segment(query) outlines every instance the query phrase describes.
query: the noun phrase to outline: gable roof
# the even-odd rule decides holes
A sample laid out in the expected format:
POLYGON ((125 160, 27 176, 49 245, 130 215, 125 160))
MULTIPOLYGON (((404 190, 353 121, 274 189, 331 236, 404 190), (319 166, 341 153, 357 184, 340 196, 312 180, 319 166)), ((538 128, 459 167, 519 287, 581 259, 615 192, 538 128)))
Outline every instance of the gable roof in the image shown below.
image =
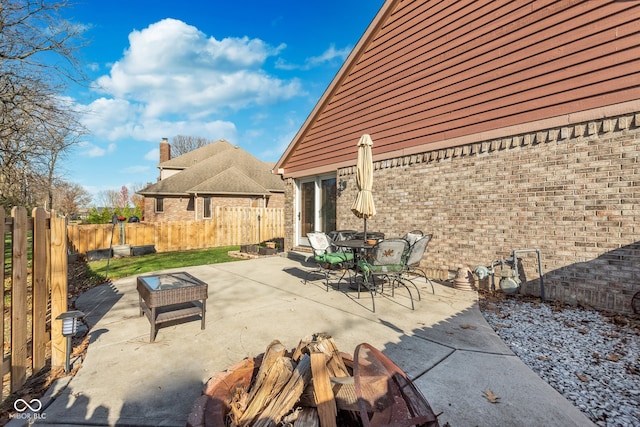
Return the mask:
POLYGON ((241 194, 261 196, 270 194, 269 190, 248 176, 236 167, 230 167, 196 186, 190 190, 198 194, 215 192, 217 194, 241 194))
MULTIPOLYGON (((339 87, 342 81, 356 63, 358 58, 374 36, 378 29, 384 22, 387 15, 391 13, 393 0, 386 0, 356 45, 350 53, 341 67, 317 103, 280 158, 276 163, 273 172, 284 175, 285 171, 283 169, 289 159, 319 116, 339 87)), ((355 158, 353 162, 350 161, 337 163, 328 168, 323 166, 317 167, 310 166, 306 170, 306 174, 317 174, 332 171, 339 167, 347 166, 355 163, 355 158)))
POLYGON ((137 193, 146 196, 177 196, 204 195, 235 195, 264 196, 274 193, 284 193, 284 184, 281 177, 270 172, 271 165, 256 158, 246 151, 223 140, 220 140, 160 164, 159 167, 165 167, 182 170, 178 173, 157 182, 137 193))
POLYGON ((224 139, 220 139, 179 156, 159 164, 157 168, 164 169, 185 169, 205 159, 207 159, 220 153, 225 150, 235 149, 236 147, 224 139))
POLYGON ((362 134, 370 134, 374 142, 372 149, 374 161, 406 156, 483 141, 514 136, 535 129, 561 127, 574 123, 638 111, 640 104, 640 87, 638 83, 640 2, 598 2, 563 0, 541 0, 481 2, 470 0, 447 2, 386 0, 380 10, 275 166, 277 173, 293 178, 331 172, 356 163, 357 143, 362 134))

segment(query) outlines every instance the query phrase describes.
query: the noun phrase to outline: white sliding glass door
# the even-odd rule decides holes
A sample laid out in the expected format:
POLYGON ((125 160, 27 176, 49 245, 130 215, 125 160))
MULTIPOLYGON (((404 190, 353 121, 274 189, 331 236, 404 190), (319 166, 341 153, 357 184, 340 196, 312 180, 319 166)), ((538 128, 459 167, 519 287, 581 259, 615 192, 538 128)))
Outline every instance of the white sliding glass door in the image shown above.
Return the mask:
POLYGON ((297 182, 296 231, 297 245, 308 245, 307 233, 315 231, 322 231, 327 232, 335 230, 336 222, 336 179, 335 175, 329 175, 302 179, 297 182))

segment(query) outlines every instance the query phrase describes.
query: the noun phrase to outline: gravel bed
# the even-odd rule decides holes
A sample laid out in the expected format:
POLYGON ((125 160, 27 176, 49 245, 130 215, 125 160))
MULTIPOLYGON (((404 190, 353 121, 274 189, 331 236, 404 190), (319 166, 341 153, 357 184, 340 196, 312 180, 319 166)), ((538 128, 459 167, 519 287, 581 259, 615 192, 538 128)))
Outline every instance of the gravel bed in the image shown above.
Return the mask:
POLYGON ((588 309, 563 306, 511 297, 485 299, 480 301, 481 310, 487 321, 500 337, 521 360, 543 379, 577 407, 598 426, 640 426, 640 328, 636 319, 617 315, 611 315, 588 309))

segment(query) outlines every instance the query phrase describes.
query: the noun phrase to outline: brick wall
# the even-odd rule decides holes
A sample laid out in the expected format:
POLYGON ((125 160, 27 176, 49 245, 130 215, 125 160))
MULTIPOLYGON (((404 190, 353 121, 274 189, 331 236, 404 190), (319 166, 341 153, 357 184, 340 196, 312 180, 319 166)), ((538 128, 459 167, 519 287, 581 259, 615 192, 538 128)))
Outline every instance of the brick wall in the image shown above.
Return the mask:
MULTIPOLYGON (((407 230, 418 229, 434 235, 422 264, 433 278, 450 279, 459 266, 489 265, 493 260, 505 259, 516 249, 541 249, 545 297, 570 303, 585 303, 601 309, 629 312, 631 298, 640 288, 640 114, 606 119, 488 141, 480 141, 464 146, 376 162, 374 166, 374 194, 378 215, 368 221, 368 230, 384 232, 388 236, 402 236, 407 230)), ((338 170, 338 185, 343 181, 347 185, 338 195, 338 228, 362 230, 362 221, 349 212, 356 193, 355 166, 338 170)), ((526 293, 540 294, 536 254, 523 256, 526 285, 522 288, 526 293)), ((287 182, 288 201, 292 199, 293 185, 287 182)), ((286 210, 289 217, 294 208, 291 203, 286 210)), ((292 224, 292 215, 286 222, 292 224)))
POLYGON ((265 207, 272 208, 284 208, 285 204, 285 194, 283 193, 275 193, 270 196, 265 207))
POLYGON ((295 207, 294 203, 295 199, 295 180, 291 178, 287 178, 285 181, 285 190, 284 195, 285 199, 284 208, 285 233, 284 248, 285 251, 291 250, 294 246, 295 230, 294 226, 295 224, 295 207))
POLYGON ((193 210, 187 210, 190 199, 189 197, 177 198, 165 197, 163 203, 163 212, 155 212, 155 198, 145 197, 144 202, 144 220, 151 222, 174 221, 191 221, 195 219, 194 212, 193 210))
MULTIPOLYGON (((189 197, 176 198, 174 197, 164 197, 164 212, 161 213, 155 212, 155 198, 145 197, 144 202, 144 211, 145 221, 155 222, 170 221, 189 221, 196 220, 196 213, 194 212, 193 203, 189 205, 189 197)), ((266 207, 263 200, 249 197, 217 196, 212 198, 212 209, 217 206, 236 207, 257 207, 280 208, 284 207, 284 194, 274 194, 267 200, 266 207)), ((195 204, 195 209, 197 209, 197 220, 202 219, 202 198, 198 198, 195 204)))

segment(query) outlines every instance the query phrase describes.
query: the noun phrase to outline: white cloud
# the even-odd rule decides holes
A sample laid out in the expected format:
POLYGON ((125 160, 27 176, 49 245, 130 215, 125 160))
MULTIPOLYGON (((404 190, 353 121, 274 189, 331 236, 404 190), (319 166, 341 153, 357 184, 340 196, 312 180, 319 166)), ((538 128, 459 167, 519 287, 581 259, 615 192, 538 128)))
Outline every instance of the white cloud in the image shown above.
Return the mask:
POLYGON ((129 36, 130 45, 122 58, 113 64, 109 75, 102 76, 94 83, 94 88, 113 98, 137 104, 142 108, 141 114, 146 117, 158 118, 168 115, 177 115, 183 118, 202 117, 226 109, 236 110, 255 104, 266 104, 300 95, 301 87, 299 80, 283 80, 267 73, 261 68, 268 57, 277 55, 285 46, 271 47, 260 39, 238 38, 226 38, 219 40, 207 36, 196 28, 176 19, 165 19, 139 31, 133 31, 129 36))
POLYGON ((321 64, 331 62, 337 59, 342 63, 346 59, 352 50, 352 47, 346 47, 342 49, 336 49, 335 45, 331 44, 329 48, 319 56, 307 58, 306 63, 307 64, 312 67, 321 64))
POLYGON ((88 142, 79 142, 78 146, 81 156, 94 158, 97 157, 102 157, 108 154, 116 151, 116 144, 112 143, 105 148, 88 142))
POLYGON ((91 132, 94 136, 112 141, 117 139, 129 137, 134 132, 136 120, 140 113, 139 108, 125 100, 121 99, 111 99, 102 97, 92 102, 91 104, 80 107, 84 110, 83 123, 91 132))
POLYGON ((106 150, 102 148, 95 146, 91 146, 90 149, 84 152, 84 155, 88 157, 101 157, 105 155, 106 154, 106 150))
POLYGON ((138 174, 145 173, 151 169, 150 166, 146 165, 135 165, 122 169, 122 172, 128 174, 138 174))
POLYGON ((211 139, 226 138, 234 138, 237 133, 234 123, 222 120, 209 120, 205 117, 196 117, 191 120, 172 120, 171 116, 165 120, 144 116, 140 106, 121 99, 99 98, 90 104, 81 107, 85 113, 82 123, 91 131, 92 135, 100 139, 111 141, 130 139, 141 141, 159 141, 164 137, 171 137, 179 134, 204 136, 211 139))
POLYGON ((327 63, 332 64, 335 62, 343 63, 351 52, 353 48, 348 46, 341 49, 336 49, 335 45, 331 44, 328 49, 324 51, 321 55, 306 58, 304 64, 295 64, 289 63, 280 57, 276 61, 276 68, 286 70, 294 70, 298 69, 303 70, 308 70, 327 63))
POLYGON ((274 145, 268 149, 261 152, 259 158, 265 161, 277 161, 284 152, 291 142, 295 136, 296 132, 292 130, 291 132, 280 134, 274 142, 274 145))
POLYGON ((147 160, 157 162, 159 161, 159 148, 156 148, 149 151, 144 155, 144 159, 147 160))

